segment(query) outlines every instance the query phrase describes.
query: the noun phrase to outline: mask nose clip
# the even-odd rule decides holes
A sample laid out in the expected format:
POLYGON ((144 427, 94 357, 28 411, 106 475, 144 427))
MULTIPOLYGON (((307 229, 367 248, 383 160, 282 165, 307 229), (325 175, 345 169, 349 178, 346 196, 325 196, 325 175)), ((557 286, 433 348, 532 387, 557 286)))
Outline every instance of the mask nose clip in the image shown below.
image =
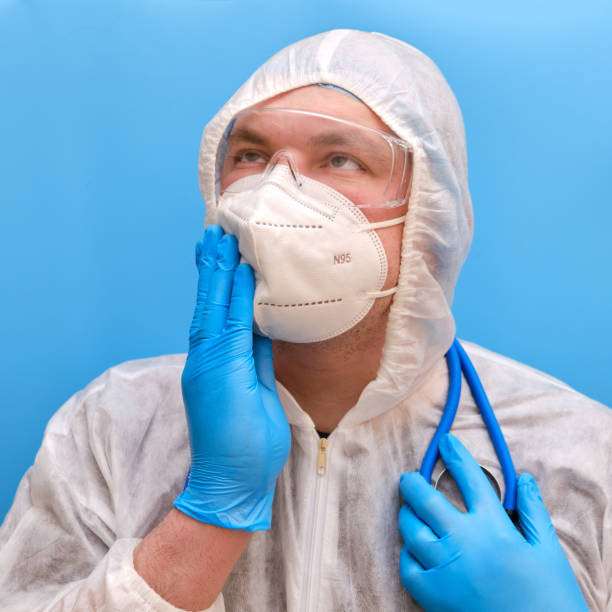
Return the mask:
POLYGON ((274 154, 270 159, 266 167, 262 180, 266 180, 278 164, 286 161, 286 165, 287 165, 298 188, 301 188, 303 183, 302 177, 292 156, 287 150, 281 149, 274 154))

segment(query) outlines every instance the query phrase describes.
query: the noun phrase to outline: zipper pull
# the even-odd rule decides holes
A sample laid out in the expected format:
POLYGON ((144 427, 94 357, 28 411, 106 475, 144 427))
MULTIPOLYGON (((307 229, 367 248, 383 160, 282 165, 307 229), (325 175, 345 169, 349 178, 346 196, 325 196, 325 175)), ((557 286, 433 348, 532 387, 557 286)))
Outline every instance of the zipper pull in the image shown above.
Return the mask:
POLYGON ((319 450, 317 468, 317 472, 319 476, 323 476, 326 472, 327 462, 327 454, 328 438, 321 438, 319 441, 319 450))

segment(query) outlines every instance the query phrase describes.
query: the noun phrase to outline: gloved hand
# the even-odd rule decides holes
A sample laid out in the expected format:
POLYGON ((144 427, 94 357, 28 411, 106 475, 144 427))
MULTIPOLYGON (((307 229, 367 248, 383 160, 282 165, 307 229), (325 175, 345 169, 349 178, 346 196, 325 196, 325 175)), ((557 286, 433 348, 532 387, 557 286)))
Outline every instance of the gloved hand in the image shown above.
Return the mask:
POLYGON ((206 229, 203 242, 196 245, 196 261, 199 271, 197 302, 190 332, 189 351, 182 377, 182 390, 188 423, 191 452, 191 467, 184 490, 175 501, 174 507, 200 521, 224 527, 253 531, 270 528, 272 502, 277 478, 286 462, 290 447, 290 429, 276 391, 271 340, 253 334, 253 311, 254 279, 251 267, 245 263, 240 264, 237 240, 218 226, 212 225, 206 229))
POLYGON ((471 612, 486 611, 513 612, 588 611, 583 595, 558 539, 533 477, 526 473, 520 475, 518 481, 517 508, 522 535, 512 523, 483 472, 464 446, 452 434, 442 437, 439 446, 442 459, 456 482, 465 502, 468 513, 458 511, 418 473, 404 473, 400 480, 400 490, 406 503, 400 510, 399 527, 405 543, 400 554, 400 571, 402 584, 426 612, 460 611, 471 612))

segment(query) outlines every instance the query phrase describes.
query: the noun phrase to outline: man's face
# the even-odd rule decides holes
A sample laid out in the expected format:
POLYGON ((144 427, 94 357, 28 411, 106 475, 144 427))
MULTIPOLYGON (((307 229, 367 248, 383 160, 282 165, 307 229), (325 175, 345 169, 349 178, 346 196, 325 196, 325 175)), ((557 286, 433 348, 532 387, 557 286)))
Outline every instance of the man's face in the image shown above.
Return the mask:
MULTIPOLYGON (((297 115, 288 115, 280 130, 277 122, 274 130, 266 129, 266 114, 248 114, 238 118, 232 129, 232 133, 247 133, 257 135, 259 141, 247 155, 248 164, 265 164, 272 155, 281 149, 288 152, 301 174, 317 179, 312 172, 312 148, 307 146, 308 139, 314 134, 309 133, 311 123, 297 115)), ((391 131, 371 109, 364 104, 340 92, 318 86, 307 86, 284 93, 258 104, 255 108, 279 108, 309 111, 335 117, 390 134, 391 131)), ((388 262, 388 273, 383 289, 394 287, 398 280, 403 226, 402 224, 377 230, 386 253, 388 262)), ((380 190, 380 177, 368 176, 359 179, 358 188, 352 186, 342 194, 356 204, 368 203, 380 190)), ((361 209, 370 222, 376 222, 396 218, 406 214, 408 203, 395 207, 367 207, 361 209)), ((244 175, 244 168, 225 162, 221 177, 221 192, 244 175)), ((390 298, 377 301, 390 303, 390 298)))

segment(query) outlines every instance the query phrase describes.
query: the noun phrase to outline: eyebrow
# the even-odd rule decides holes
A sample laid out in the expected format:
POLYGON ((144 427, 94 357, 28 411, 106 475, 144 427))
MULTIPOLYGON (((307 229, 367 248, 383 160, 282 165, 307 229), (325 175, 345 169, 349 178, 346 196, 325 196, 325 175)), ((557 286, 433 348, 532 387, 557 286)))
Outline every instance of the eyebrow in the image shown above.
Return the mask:
POLYGON ((268 146, 268 139, 262 134, 251 128, 245 127, 240 127, 232 130, 228 138, 230 142, 235 140, 248 142, 254 144, 262 146, 268 146))
POLYGON ((309 140, 309 144, 313 146, 326 146, 349 145, 361 145, 372 146, 373 140, 365 134, 358 135, 354 133, 349 135, 345 132, 340 131, 336 132, 329 132, 311 137, 309 140))

